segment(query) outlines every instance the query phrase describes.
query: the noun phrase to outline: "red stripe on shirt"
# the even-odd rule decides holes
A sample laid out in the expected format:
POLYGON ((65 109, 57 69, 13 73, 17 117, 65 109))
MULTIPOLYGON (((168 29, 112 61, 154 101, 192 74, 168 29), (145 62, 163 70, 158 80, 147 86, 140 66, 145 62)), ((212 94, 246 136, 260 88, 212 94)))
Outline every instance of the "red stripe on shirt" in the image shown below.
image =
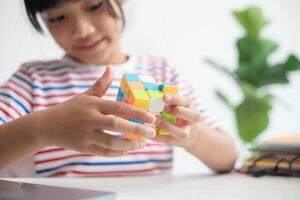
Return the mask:
POLYGON ((2 111, 5 115, 7 117, 11 120, 15 119, 10 115, 11 114, 7 112, 7 111, 0 107, 0 111, 2 111))
MULTIPOLYGON (((49 148, 51 149, 42 150, 35 153, 36 155, 48 153, 61 151, 68 150, 64 148, 49 148)), ((166 146, 165 144, 159 143, 147 143, 146 146, 166 146)))
POLYGON ((44 154, 54 152, 63 151, 67 149, 64 148, 52 148, 50 149, 42 150, 35 153, 36 155, 40 154, 44 154))
POLYGON ((10 80, 10 84, 11 83, 18 87, 22 89, 32 96, 33 96, 33 95, 32 91, 28 90, 26 87, 19 83, 14 80, 10 80))
POLYGON ((7 85, 8 86, 4 86, 1 88, 7 89, 14 92, 16 94, 21 97, 22 97, 23 101, 24 99, 31 107, 33 105, 31 101, 32 100, 30 100, 18 91, 11 87, 7 85))
POLYGON ((149 172, 153 172, 157 170, 167 170, 172 168, 172 166, 156 166, 158 167, 147 168, 140 170, 124 170, 108 171, 102 172, 97 171, 89 172, 74 170, 63 171, 59 171, 49 176, 56 176, 69 174, 86 175, 109 175, 130 174, 145 173, 149 172))
POLYGON ((20 112, 11 105, 1 99, 0 100, 1 104, 2 103, 9 108, 15 111, 18 115, 18 116, 22 116, 20 112))

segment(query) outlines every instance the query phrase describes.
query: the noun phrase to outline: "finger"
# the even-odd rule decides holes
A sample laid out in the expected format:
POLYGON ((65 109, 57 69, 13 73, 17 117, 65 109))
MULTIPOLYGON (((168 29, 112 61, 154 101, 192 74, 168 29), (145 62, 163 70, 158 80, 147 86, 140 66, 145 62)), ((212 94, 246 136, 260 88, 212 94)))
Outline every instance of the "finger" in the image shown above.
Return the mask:
POLYGON ((157 117, 156 126, 167 132, 169 134, 173 136, 178 139, 185 139, 188 135, 188 133, 182 128, 180 128, 164 120, 159 117, 157 117))
POLYGON ((113 80, 113 74, 112 65, 111 67, 110 65, 106 67, 106 70, 100 79, 98 79, 90 89, 85 92, 86 94, 94 96, 99 96, 99 97, 103 96, 111 84, 113 80))
POLYGON ((101 115, 97 118, 99 119, 98 124, 98 128, 101 129, 119 132, 124 133, 130 133, 143 137, 153 138, 156 134, 156 130, 154 128, 146 126, 141 124, 135 123, 125 119, 119 118, 121 117, 106 115, 101 115))
POLYGON ((106 100, 102 99, 101 101, 102 101, 101 105, 99 105, 100 112, 104 113, 105 114, 109 114, 117 116, 128 119, 135 119, 143 122, 150 123, 155 123, 156 117, 152 114, 142 109, 134 107, 132 105, 121 102, 106 100))
POLYGON ((96 130, 92 135, 91 138, 94 143, 99 146, 116 151, 121 151, 125 152, 132 151, 143 148, 144 146, 144 144, 142 142, 138 141, 131 141, 126 139, 118 138, 117 137, 104 132, 105 131, 100 130, 96 130))
POLYGON ((162 135, 157 135, 157 136, 151 139, 152 140, 159 143, 163 143, 171 146, 178 146, 178 139, 171 135, 166 135, 160 136, 162 135))
POLYGON ((113 157, 119 157, 124 156, 129 152, 122 151, 118 151, 110 149, 105 148, 97 145, 96 144, 93 144, 89 145, 87 149, 87 153, 88 153, 100 156, 113 157))
POLYGON ((168 105, 174 105, 188 107, 190 106, 192 101, 189 99, 188 98, 173 94, 167 94, 163 96, 163 98, 164 102, 168 105))
POLYGON ((189 122, 193 124, 196 123, 198 123, 201 119, 201 115, 198 111, 187 107, 179 106, 168 106, 163 110, 168 113, 184 120, 189 122))

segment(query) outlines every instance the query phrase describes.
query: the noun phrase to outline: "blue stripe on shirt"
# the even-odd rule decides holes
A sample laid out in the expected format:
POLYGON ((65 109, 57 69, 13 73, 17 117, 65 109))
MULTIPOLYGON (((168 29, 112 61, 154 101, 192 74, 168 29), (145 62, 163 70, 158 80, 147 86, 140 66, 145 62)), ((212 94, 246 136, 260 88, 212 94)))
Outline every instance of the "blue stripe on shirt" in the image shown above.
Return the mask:
POLYGON ((43 169, 41 170, 37 170, 36 173, 39 174, 54 171, 67 166, 101 166, 118 165, 128 165, 137 164, 152 163, 150 162, 157 163, 165 163, 172 162, 173 159, 172 158, 170 159, 152 159, 141 161, 135 161, 117 162, 74 162, 61 165, 56 167, 43 169))
POLYGON ((35 89, 39 89, 44 91, 55 90, 64 90, 74 88, 80 88, 87 89, 91 87, 91 85, 70 85, 59 87, 43 87, 43 88, 33 85, 34 90, 35 89))
POLYGON ((48 68, 46 67, 36 67, 35 70, 38 71, 46 71, 50 72, 57 71, 63 69, 74 69, 77 67, 73 66, 57 66, 55 67, 48 68))
POLYGON ((32 88, 32 83, 28 81, 24 78, 19 76, 20 75, 14 74, 13 77, 14 77, 22 82, 23 82, 31 88, 32 88))
POLYGON ((173 83, 177 80, 178 76, 178 74, 175 74, 169 82, 172 83, 173 83))
POLYGON ((20 106, 25 112, 26 114, 27 112, 27 114, 31 112, 19 101, 12 96, 8 94, 0 92, 0 96, 3 96, 8 98, 12 100, 20 106))
POLYGON ((0 117, 0 122, 1 124, 5 123, 5 120, 0 117))

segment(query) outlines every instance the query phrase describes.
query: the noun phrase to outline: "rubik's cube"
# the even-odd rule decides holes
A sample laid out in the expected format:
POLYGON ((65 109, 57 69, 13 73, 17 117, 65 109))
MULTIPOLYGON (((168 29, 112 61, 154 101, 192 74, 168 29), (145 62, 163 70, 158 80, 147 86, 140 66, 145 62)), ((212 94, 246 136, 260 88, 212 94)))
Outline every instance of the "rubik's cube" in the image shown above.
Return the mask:
MULTIPOLYGON (((156 83, 156 81, 151 76, 126 73, 122 76, 121 83, 119 90, 118 89, 117 101, 119 101, 130 104, 139 108, 146 110, 151 113, 161 116, 161 118, 173 124, 176 124, 176 117, 163 111, 165 105, 163 99, 163 95, 171 93, 176 95, 178 92, 177 86, 161 84, 156 83)), ((138 136, 128 133, 123 134, 123 138, 131 139, 132 140, 136 140, 140 139, 138 136)), ((158 128, 156 128, 158 134, 163 135, 169 134, 158 128)), ((128 119, 131 121, 137 123, 144 124, 144 123, 134 119, 128 119)))

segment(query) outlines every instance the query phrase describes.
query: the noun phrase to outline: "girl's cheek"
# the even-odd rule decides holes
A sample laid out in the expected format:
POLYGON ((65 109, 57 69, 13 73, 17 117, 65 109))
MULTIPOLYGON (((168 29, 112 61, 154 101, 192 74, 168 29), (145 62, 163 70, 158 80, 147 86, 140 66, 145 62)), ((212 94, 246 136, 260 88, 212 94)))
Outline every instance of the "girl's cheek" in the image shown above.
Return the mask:
POLYGON ((54 39, 60 43, 61 43, 67 39, 65 38, 72 37, 69 34, 68 29, 65 27, 57 27, 59 26, 51 27, 52 26, 48 27, 48 28, 50 32, 54 38, 54 39))

